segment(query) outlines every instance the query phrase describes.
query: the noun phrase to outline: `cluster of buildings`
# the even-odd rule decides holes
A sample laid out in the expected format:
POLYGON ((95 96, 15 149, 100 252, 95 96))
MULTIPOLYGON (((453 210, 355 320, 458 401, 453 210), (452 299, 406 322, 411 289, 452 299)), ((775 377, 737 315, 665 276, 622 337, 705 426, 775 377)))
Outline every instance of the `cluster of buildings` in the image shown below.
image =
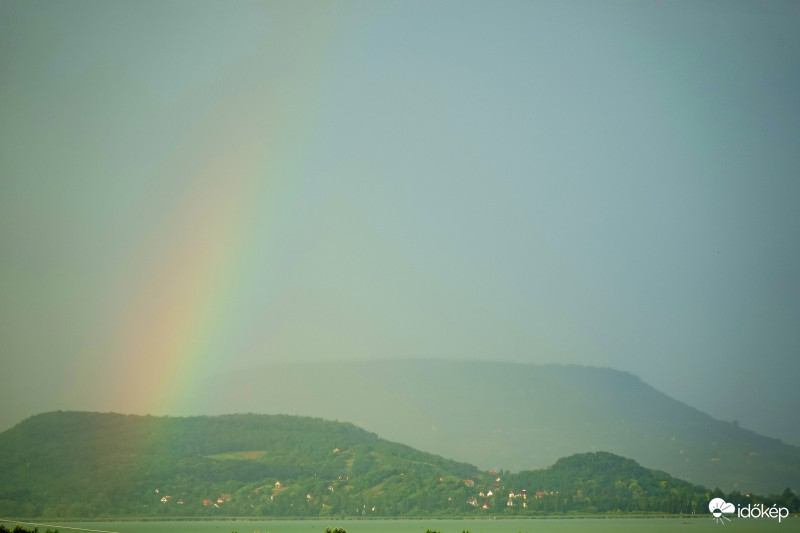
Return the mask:
MULTIPOLYGON (((484 509, 489 509, 491 498, 495 496, 499 496, 500 491, 499 484, 500 479, 499 476, 493 484, 493 488, 486 491, 480 491, 477 497, 472 497, 468 498, 467 503, 474 507, 480 507, 484 509)), ((524 508, 528 508, 528 494, 526 489, 523 489, 519 492, 509 491, 507 499, 505 501, 506 507, 520 506, 524 508)), ((535 499, 554 494, 554 491, 537 491, 534 495, 535 499)), ((470 479, 465 479, 464 484, 471 488, 475 487, 474 481, 470 479)))
MULTIPOLYGON (((223 504, 231 500, 231 494, 221 494, 216 500, 208 499, 203 499, 203 505, 207 507, 212 506, 218 508, 223 504)), ((165 504, 170 503, 174 498, 170 495, 165 495, 160 498, 161 502, 165 504)), ((178 498, 175 503, 179 505, 186 504, 183 498, 178 498)), ((160 490, 156 487, 155 492, 156 494, 160 494, 160 490)))
POLYGON ((203 499, 203 505, 207 507, 212 506, 219 509, 221 505, 231 500, 231 494, 223 494, 215 500, 203 499))

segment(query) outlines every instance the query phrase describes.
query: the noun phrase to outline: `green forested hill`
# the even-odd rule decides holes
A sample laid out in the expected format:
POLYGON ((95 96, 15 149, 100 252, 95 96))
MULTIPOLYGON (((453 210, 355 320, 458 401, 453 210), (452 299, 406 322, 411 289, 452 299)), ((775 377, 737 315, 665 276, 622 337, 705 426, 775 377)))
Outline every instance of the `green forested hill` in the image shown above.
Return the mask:
POLYGON ((515 474, 480 471, 475 467, 388 442, 351 424, 285 415, 235 415, 177 418, 77 412, 59 412, 37 415, 0 434, 0 517, 203 516, 321 517, 330 516, 462 516, 478 514, 529 515, 552 513, 624 511, 705 512, 709 493, 703 488, 642 467, 631 460, 606 453, 581 454, 561 460, 548 469, 515 474))
POLYGON ((388 442, 350 424, 283 415, 236 415, 179 418, 72 412, 58 412, 34 416, 0 435, 0 514, 23 516, 49 515, 74 516, 161 514, 239 514, 316 516, 330 511, 355 513, 355 500, 361 506, 389 486, 399 501, 381 502, 385 514, 404 513, 414 508, 406 489, 421 479, 446 478, 451 482, 480 474, 475 467, 417 451, 403 445, 388 442))

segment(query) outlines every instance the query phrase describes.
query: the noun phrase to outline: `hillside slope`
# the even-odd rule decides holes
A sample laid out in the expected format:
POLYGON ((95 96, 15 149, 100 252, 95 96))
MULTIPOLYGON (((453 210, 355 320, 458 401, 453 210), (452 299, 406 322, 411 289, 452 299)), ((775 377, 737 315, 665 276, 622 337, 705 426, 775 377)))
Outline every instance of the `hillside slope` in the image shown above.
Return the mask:
POLYGON ((259 415, 177 418, 77 412, 57 412, 34 416, 0 435, 0 516, 24 517, 247 516, 299 517, 354 516, 532 516, 544 514, 584 512, 706 512, 710 493, 703 488, 642 467, 631 460, 604 452, 576 455, 559 461, 549 469, 513 474, 506 472, 481 472, 471 465, 459 463, 383 440, 352 425, 302 417, 259 415))
POLYGON ((248 412, 283 413, 349 421, 376 433, 381 437, 488 469, 506 468, 517 471, 544 467, 566 455, 591 451, 610 451, 704 486, 774 493, 786 488, 800 489, 800 449, 716 419, 663 394, 632 375, 609 369, 573 366, 417 360, 387 361, 272 365, 217 377, 204 388, 223 392, 212 399, 201 395, 186 402, 200 413, 248 412))
POLYGON ((318 516, 329 512, 354 513, 355 505, 374 504, 368 495, 389 494, 380 501, 384 516, 426 511, 431 505, 415 500, 423 485, 441 479, 458 488, 464 478, 480 478, 481 474, 475 467, 414 450, 406 445, 391 443, 350 424, 282 415, 238 415, 181 418, 74 412, 59 412, 37 415, 0 434, 0 516, 77 516, 171 514, 195 516, 233 515, 318 516))

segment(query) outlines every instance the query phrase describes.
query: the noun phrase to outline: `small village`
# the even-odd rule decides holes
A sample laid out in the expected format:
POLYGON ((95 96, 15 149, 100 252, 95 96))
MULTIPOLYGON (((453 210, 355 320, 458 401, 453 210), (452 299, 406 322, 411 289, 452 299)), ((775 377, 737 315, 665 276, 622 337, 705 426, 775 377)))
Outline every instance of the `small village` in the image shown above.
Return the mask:
MULTIPOLYGON (((486 510, 498 507, 514 507, 529 508, 529 494, 526 488, 515 491, 510 489, 505 498, 500 495, 505 493, 501 488, 501 477, 494 477, 490 488, 482 488, 472 479, 461 480, 464 486, 471 489, 475 489, 477 493, 467 498, 466 502, 469 506, 486 510)), ((209 507, 219 509, 232 500, 234 495, 223 493, 216 497, 201 500, 203 507, 209 507)), ((162 495, 159 501, 164 504, 185 505, 187 501, 183 498, 175 498, 171 495, 162 495)), ((270 501, 274 501, 275 495, 287 489, 286 484, 276 479, 271 488, 270 501)), ((537 490, 533 492, 531 498, 537 500, 550 496, 557 495, 558 491, 537 490)), ((306 501, 311 502, 316 499, 315 495, 309 492, 305 496, 306 501)), ((327 490, 332 494, 336 491, 335 482, 327 486, 327 490)), ((373 506, 364 506, 364 511, 376 512, 377 508, 373 506)), ((269 485, 256 488, 253 492, 257 495, 263 488, 269 488, 269 485)), ((347 481, 346 477, 339 477, 338 482, 347 481)), ((496 476, 497 471, 489 471, 490 476, 496 476)), ((446 480, 439 476, 438 481, 443 484, 446 480)), ((155 494, 161 494, 161 489, 155 488, 155 494)), ((331 507, 323 501, 322 508, 331 507)), ((449 497, 447 501, 454 502, 453 497, 449 497)))

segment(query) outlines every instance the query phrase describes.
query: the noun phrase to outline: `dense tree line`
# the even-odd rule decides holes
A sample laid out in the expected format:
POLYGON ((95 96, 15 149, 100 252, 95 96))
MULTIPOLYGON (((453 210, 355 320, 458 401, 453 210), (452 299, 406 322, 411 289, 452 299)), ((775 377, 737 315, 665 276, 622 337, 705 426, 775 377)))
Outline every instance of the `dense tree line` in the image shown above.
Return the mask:
MULTIPOLYGON (((4 526, 5 525, 0 524, 0 533, 39 533, 38 528, 31 529, 27 529, 17 524, 14 529, 10 530, 4 526)), ((44 533, 59 533, 59 529, 51 530, 48 528, 44 533)))

